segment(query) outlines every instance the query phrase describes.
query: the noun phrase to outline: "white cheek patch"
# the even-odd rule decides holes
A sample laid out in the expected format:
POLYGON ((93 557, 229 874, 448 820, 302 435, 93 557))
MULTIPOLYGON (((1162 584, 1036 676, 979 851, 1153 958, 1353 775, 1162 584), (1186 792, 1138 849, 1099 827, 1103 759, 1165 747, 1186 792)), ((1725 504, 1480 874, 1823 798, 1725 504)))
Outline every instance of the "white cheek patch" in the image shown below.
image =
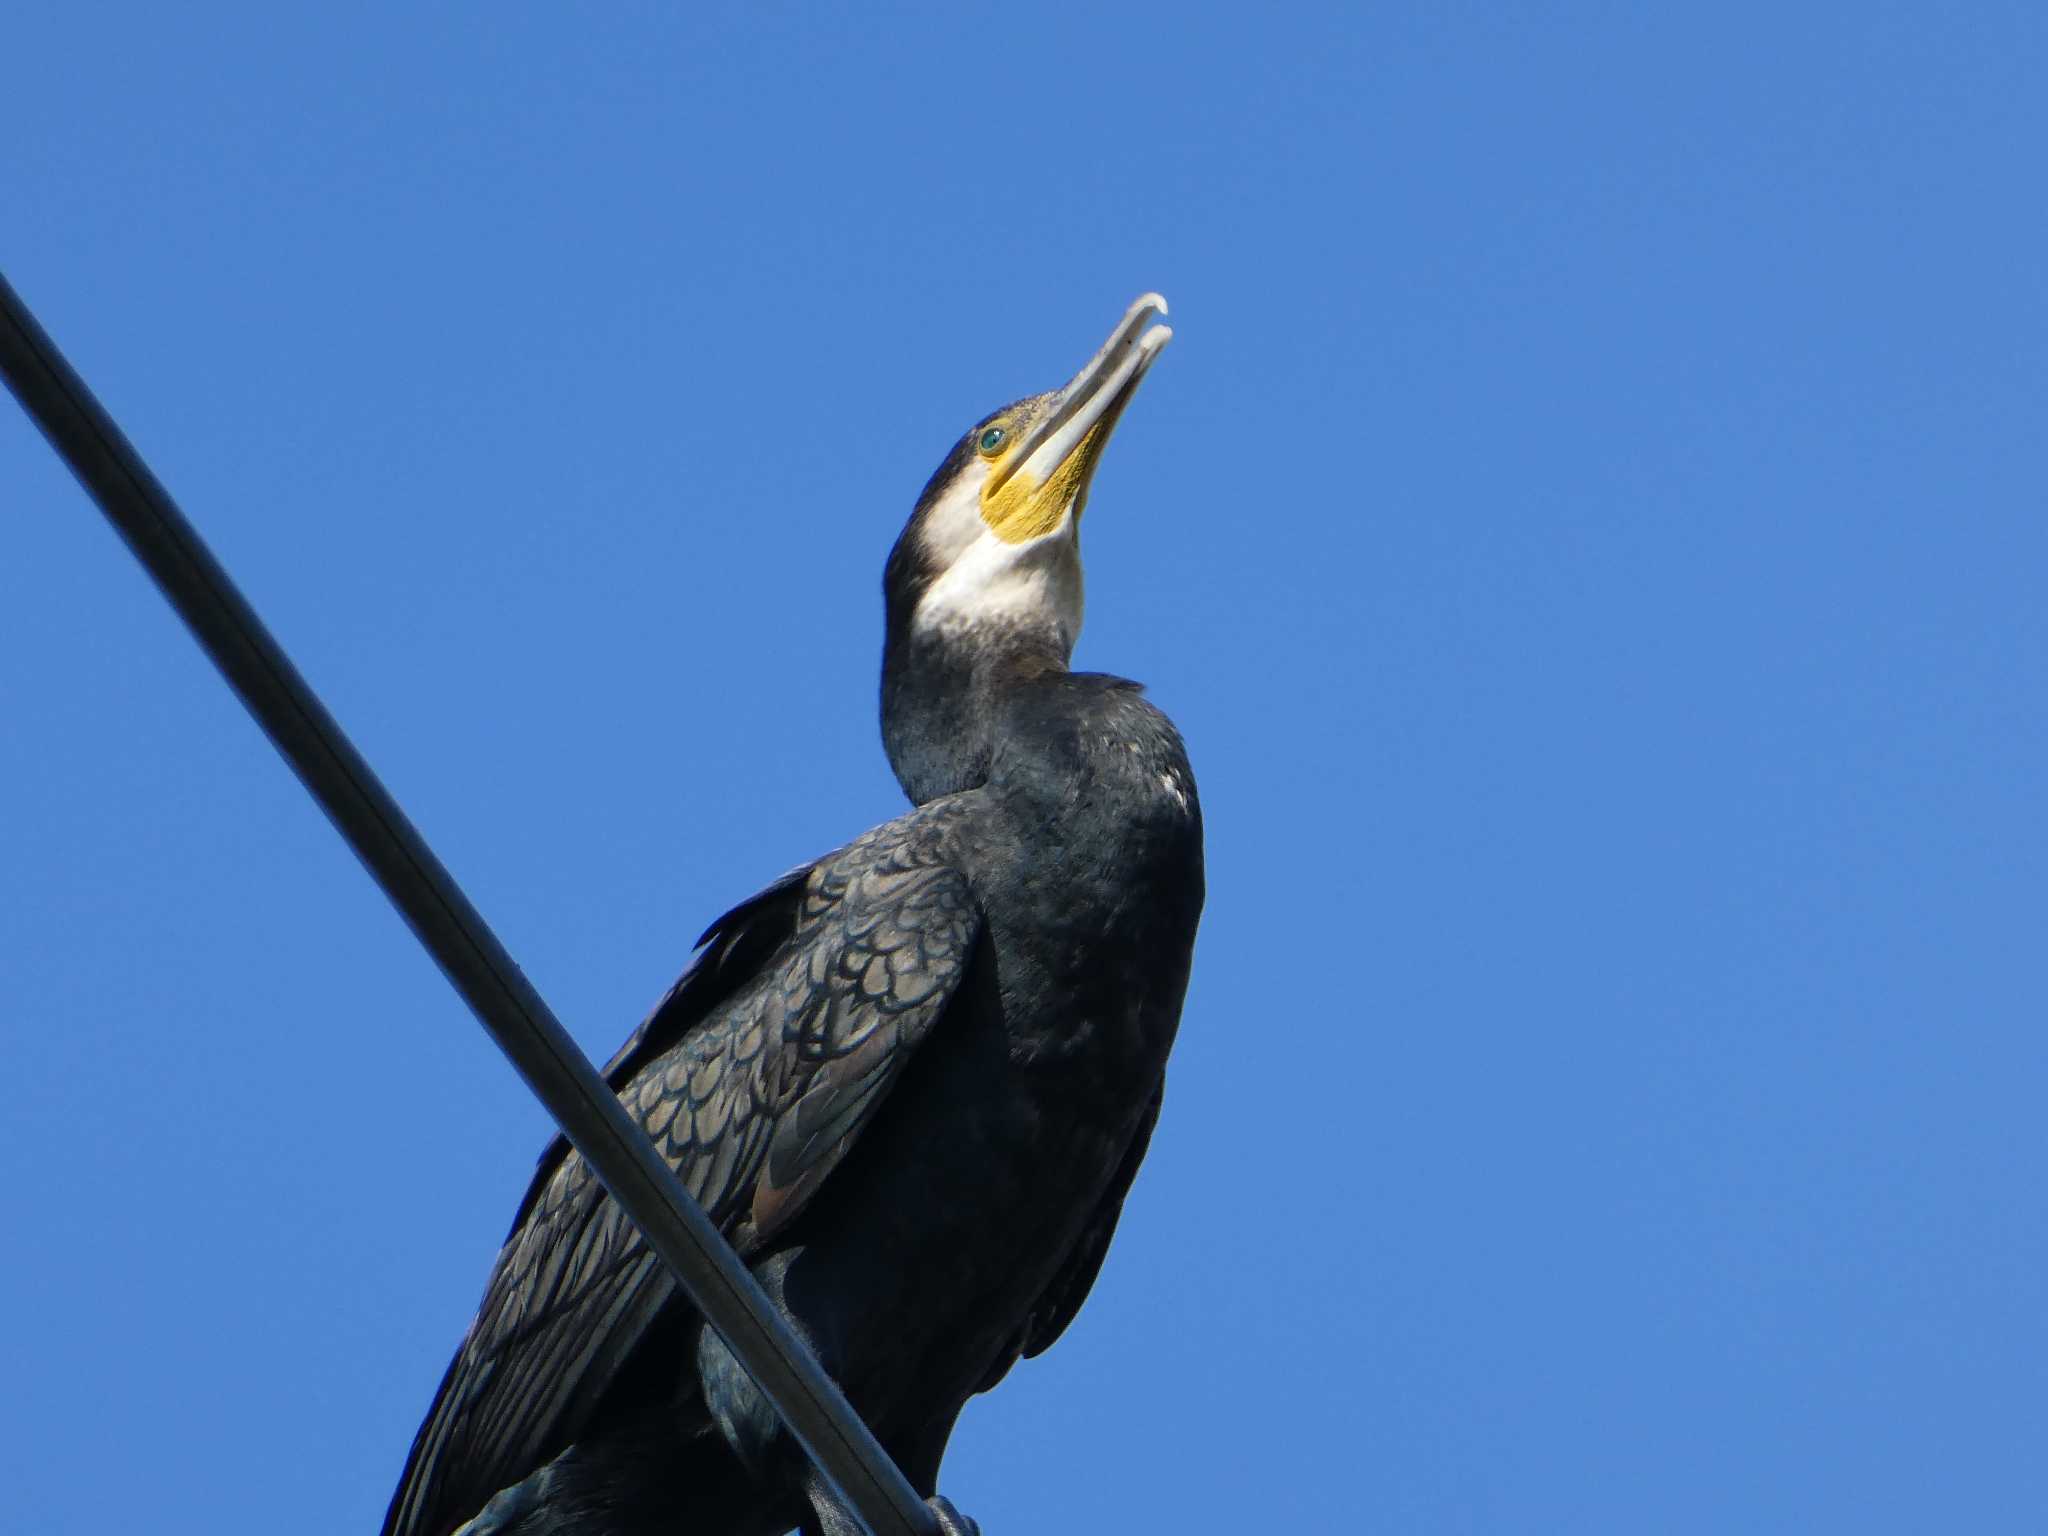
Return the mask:
POLYGON ((978 521, 979 530, 921 598, 912 623, 917 630, 963 635, 983 628, 1056 632, 1064 651, 1070 653, 1079 636, 1083 615, 1083 582, 1071 516, 1054 532, 1024 545, 1007 544, 978 521))
POLYGON ((988 475, 985 466, 971 466, 921 520, 920 541, 933 567, 942 570, 950 569, 988 531, 980 512, 980 491, 988 475))

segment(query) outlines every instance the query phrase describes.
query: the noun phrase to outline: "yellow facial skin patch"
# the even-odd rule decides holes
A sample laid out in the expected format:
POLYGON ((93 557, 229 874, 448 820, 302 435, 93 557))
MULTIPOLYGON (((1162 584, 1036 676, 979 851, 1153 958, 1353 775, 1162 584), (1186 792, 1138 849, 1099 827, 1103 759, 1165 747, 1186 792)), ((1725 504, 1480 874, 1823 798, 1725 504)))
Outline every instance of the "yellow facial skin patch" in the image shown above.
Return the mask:
POLYGON ((1057 532, 1070 515, 1079 517, 1097 461, 1138 384, 1172 334, 1169 327, 1149 323, 1167 312, 1162 297, 1149 292, 1134 302, 1102 348, 1064 389, 1024 400, 980 428, 974 445, 990 466, 980 491, 980 519, 1003 545, 1023 546, 1057 532))
POLYGON ((1021 466, 991 492, 985 488, 981 498, 983 519, 998 538, 1012 545, 1023 544, 1052 532, 1058 527, 1071 501, 1079 494, 1115 423, 1107 417, 1091 427, 1043 484, 1021 466))

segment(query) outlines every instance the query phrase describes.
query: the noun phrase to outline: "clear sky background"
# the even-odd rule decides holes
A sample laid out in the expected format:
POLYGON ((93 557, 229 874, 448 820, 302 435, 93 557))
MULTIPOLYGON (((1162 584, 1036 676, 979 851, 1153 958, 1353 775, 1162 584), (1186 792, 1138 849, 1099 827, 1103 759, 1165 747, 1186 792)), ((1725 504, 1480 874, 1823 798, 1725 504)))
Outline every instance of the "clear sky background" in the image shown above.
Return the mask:
MULTIPOLYGON (((1055 1531, 1755 1532, 2048 1530, 2048 472, 2048 22, 2038 5, 1664 7, 901 8, 36 6, 10 16, 0 106, 0 259, 574 1032, 602 1057, 682 967, 704 922, 784 869, 899 811, 874 727, 881 561, 926 474, 977 415, 1069 377, 1137 292, 1164 291, 1178 334, 1109 452, 1087 519, 1091 609, 1078 663, 1143 679, 1189 738, 1208 816, 1210 897, 1163 1124, 1096 1296, 1063 1342, 968 1410, 942 1482, 996 1536, 1055 1531)), ((371 1532, 549 1127, 533 1102, 12 404, 0 410, 0 1157, 0 1524, 25 1534, 371 1532)))

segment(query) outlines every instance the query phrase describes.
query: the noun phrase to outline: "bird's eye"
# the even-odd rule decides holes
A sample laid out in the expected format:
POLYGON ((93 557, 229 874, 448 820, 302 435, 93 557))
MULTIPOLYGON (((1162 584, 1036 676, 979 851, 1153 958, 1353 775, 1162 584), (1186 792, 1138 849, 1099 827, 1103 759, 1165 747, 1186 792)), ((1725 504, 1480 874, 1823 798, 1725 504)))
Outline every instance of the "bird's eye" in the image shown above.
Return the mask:
POLYGON ((979 451, 985 456, 992 456, 1000 449, 1007 439, 1008 434, 1004 428, 991 426, 983 432, 978 441, 979 451))

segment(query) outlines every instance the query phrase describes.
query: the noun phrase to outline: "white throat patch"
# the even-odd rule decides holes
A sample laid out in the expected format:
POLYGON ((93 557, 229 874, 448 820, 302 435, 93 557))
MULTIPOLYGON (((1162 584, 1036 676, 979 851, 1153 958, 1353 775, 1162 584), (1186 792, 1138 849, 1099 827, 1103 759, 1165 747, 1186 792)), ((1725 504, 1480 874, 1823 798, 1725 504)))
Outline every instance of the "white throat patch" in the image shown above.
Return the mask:
POLYGON ((960 635, 984 628, 1055 632, 1064 652, 1070 654, 1081 630, 1084 602, 1077 530, 1071 508, 1050 533, 1018 545, 1000 539, 980 517, 980 476, 970 475, 927 514, 921 532, 925 551, 942 571, 920 600, 912 621, 913 630, 960 635))

